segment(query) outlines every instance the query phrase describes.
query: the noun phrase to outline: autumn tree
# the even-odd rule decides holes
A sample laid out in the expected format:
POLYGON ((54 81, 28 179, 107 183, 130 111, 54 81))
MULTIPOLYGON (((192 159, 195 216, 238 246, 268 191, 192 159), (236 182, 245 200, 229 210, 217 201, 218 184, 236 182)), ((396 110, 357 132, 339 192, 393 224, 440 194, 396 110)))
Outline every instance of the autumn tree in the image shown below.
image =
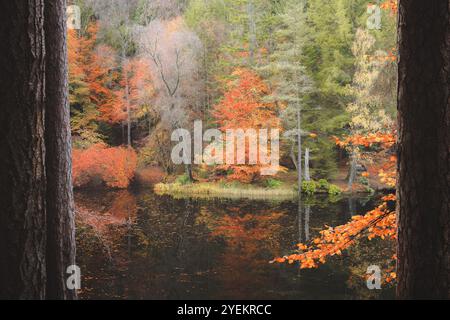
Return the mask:
MULTIPOLYGON (((393 122, 384 109, 382 96, 386 92, 376 92, 375 88, 377 80, 381 72, 383 67, 387 62, 376 58, 382 55, 380 52, 374 52, 375 38, 367 31, 359 28, 356 32, 355 39, 352 48, 352 52, 355 58, 356 71, 353 77, 352 83, 348 88, 349 94, 352 98, 352 102, 348 104, 346 109, 351 118, 350 123, 350 129, 351 135, 365 135, 378 132, 386 132, 392 129, 393 122)), ((348 189, 352 190, 357 172, 357 164, 360 163, 364 155, 358 145, 352 144, 347 145, 350 156, 350 166, 348 184, 348 189)))
POLYGON ((113 91, 114 81, 118 73, 114 70, 115 66, 115 53, 112 48, 106 45, 101 45, 97 46, 97 36, 99 28, 98 23, 92 23, 87 26, 86 31, 82 33, 76 30, 69 30, 68 35, 69 79, 69 87, 71 110, 71 117, 72 133, 74 137, 74 142, 77 147, 88 147, 89 145, 101 142, 103 138, 99 131, 98 125, 99 121, 104 121, 109 123, 113 123, 119 120, 121 115, 114 107, 115 96, 113 91))
MULTIPOLYGON (((126 121, 127 125, 131 127, 132 123, 139 115, 148 114, 154 91, 153 88, 150 70, 150 62, 143 58, 131 58, 122 64, 122 69, 117 88, 114 92, 114 99, 110 106, 114 116, 114 121, 126 121)), ((127 140, 129 146, 131 146, 132 139, 130 130, 129 140, 127 140)))
MULTIPOLYGON (((227 84, 227 90, 224 95, 222 100, 214 107, 212 115, 222 131, 241 129, 245 131, 250 129, 255 130, 255 135, 259 129, 281 129, 281 123, 277 113, 277 108, 275 103, 265 102, 263 98, 269 94, 269 89, 259 76, 254 72, 248 69, 242 68, 238 68, 232 73, 232 78, 227 84)), ((233 165, 225 165, 220 168, 227 170, 231 169, 234 172, 227 178, 248 182, 250 182, 257 178, 263 165, 258 161, 258 165, 249 165, 237 164, 236 158, 233 165)), ((250 136, 245 148, 246 156, 246 161, 248 161, 251 140, 258 138, 250 136)))
MULTIPOLYGON (((157 105, 161 123, 160 129, 170 131, 180 128, 191 129, 192 117, 198 114, 204 100, 199 74, 200 70, 198 61, 201 44, 197 36, 187 28, 182 18, 178 17, 169 21, 155 20, 139 31, 139 42, 142 55, 151 61, 150 71, 153 79, 155 94, 154 104, 157 105)), ((191 165, 185 165, 186 174, 192 179, 191 165)), ((155 133, 154 138, 158 138, 167 135, 155 133)))
POLYGON ((138 1, 134 0, 130 1, 112 0, 99 0, 97 1, 91 1, 91 5, 98 18, 103 31, 102 37, 104 41, 113 47, 117 53, 119 69, 123 81, 122 86, 124 101, 124 108, 126 111, 126 117, 122 124, 122 129, 126 126, 127 128, 125 140, 128 146, 131 146, 131 104, 129 98, 129 79, 127 70, 127 66, 134 50, 134 30, 132 22, 132 16, 136 8, 138 1))

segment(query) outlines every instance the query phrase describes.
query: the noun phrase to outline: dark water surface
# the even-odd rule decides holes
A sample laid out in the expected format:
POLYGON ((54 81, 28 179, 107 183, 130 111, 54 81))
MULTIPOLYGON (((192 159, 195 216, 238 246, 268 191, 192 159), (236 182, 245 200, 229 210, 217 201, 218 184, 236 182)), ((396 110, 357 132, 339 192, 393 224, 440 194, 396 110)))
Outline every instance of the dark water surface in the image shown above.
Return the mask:
POLYGON ((91 191, 76 192, 76 202, 80 212, 77 227, 77 259, 82 271, 82 299, 308 299, 335 299, 390 298, 394 291, 388 287, 381 290, 368 290, 364 278, 368 266, 380 263, 393 248, 388 241, 373 241, 358 246, 342 257, 336 257, 317 269, 299 270, 297 265, 269 264, 272 259, 292 252, 299 241, 303 242, 317 235, 325 224, 332 226, 342 224, 350 220, 352 215, 361 214, 377 205, 379 197, 361 197, 334 199, 323 197, 304 199, 299 209, 298 203, 289 201, 221 200, 215 199, 207 200, 177 199, 156 195, 149 190, 91 191))

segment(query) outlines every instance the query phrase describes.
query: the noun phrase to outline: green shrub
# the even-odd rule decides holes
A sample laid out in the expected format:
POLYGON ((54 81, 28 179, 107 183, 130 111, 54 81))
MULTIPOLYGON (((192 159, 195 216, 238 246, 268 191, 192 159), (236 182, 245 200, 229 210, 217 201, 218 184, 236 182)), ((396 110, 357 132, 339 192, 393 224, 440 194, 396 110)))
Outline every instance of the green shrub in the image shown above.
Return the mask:
POLYGON ((360 176, 359 181, 362 185, 368 186, 369 184, 369 180, 365 177, 361 177, 360 176))
POLYGON ((337 186, 333 184, 329 184, 328 190, 328 194, 331 195, 338 195, 342 192, 340 188, 337 186))
POLYGON ((302 192, 308 194, 308 195, 312 195, 316 193, 317 189, 317 184, 316 182, 311 180, 312 181, 303 181, 302 184, 302 192))
POLYGON ((325 179, 320 179, 318 182, 318 187, 321 189, 329 191, 328 190, 330 186, 330 183, 325 179))
POLYGON ((272 189, 280 187, 283 183, 284 182, 274 179, 270 178, 265 181, 265 186, 268 188, 272 189))
POLYGON ((184 185, 191 183, 191 181, 187 174, 183 174, 183 175, 178 176, 175 181, 175 182, 179 184, 184 185))

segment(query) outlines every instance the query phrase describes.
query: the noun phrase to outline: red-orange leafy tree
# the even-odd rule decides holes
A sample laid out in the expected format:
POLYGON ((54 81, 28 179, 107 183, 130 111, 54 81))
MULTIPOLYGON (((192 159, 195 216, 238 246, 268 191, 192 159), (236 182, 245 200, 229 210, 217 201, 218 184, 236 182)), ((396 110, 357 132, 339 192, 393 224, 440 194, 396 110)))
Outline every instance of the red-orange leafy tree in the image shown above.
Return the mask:
POLYGON ((139 108, 147 104, 154 92, 151 79, 149 62, 144 59, 137 58, 127 60, 124 64, 122 72, 119 81, 119 85, 114 92, 114 99, 111 105, 106 106, 102 109, 102 113, 108 118, 105 118, 108 122, 115 123, 126 120, 131 114, 139 110, 139 108))
POLYGON ((114 86, 117 73, 114 69, 116 55, 113 49, 105 45, 96 46, 98 27, 97 23, 91 23, 83 34, 76 30, 68 30, 68 37, 69 82, 70 102, 71 106, 72 132, 75 142, 79 141, 83 147, 101 141, 100 137, 97 132, 98 120, 105 120, 111 117, 104 111, 111 109, 115 97, 112 89, 114 86))
MULTIPOLYGON (((232 74, 232 79, 227 84, 228 89, 225 93, 221 102, 214 107, 213 116, 223 132, 229 129, 241 129, 245 131, 253 128, 256 132, 260 129, 280 129, 281 125, 280 120, 277 114, 277 106, 273 103, 268 103, 264 101, 264 97, 269 94, 269 90, 260 77, 254 72, 248 69, 242 68, 238 68, 232 74)), ((244 182, 250 182, 256 179, 260 172, 262 165, 234 165, 226 165, 220 166, 220 169, 233 171, 227 178, 231 180, 238 180, 244 182)), ((248 164, 249 148, 248 143, 246 143, 246 160, 248 164)))

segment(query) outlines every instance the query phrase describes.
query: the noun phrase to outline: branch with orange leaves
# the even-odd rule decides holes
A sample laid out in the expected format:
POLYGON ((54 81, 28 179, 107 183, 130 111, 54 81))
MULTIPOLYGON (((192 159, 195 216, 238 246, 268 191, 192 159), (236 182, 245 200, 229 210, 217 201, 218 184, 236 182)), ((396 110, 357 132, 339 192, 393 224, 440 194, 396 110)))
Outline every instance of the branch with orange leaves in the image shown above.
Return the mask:
MULTIPOLYGON (((321 231, 319 236, 314 239, 308 244, 299 243, 297 252, 287 256, 275 258, 271 263, 283 263, 287 262, 291 264, 297 261, 300 263, 300 268, 304 269, 317 268, 320 264, 324 264, 329 257, 339 255, 355 243, 355 241, 365 236, 370 240, 376 238, 387 239, 395 239, 397 229, 395 212, 390 209, 389 202, 393 202, 397 199, 393 193, 382 198, 383 203, 363 216, 360 215, 352 217, 352 220, 346 224, 335 227, 326 226, 327 228, 321 231)), ((390 149, 396 142, 395 134, 375 133, 365 136, 359 135, 349 136, 342 139, 334 137, 336 144, 341 147, 347 147, 348 145, 370 147, 374 145, 379 145, 385 150, 390 149)), ((381 178, 391 185, 395 185, 395 165, 396 159, 393 155, 388 162, 387 171, 380 170, 379 174, 381 178)), ((390 272, 389 277, 385 279, 388 283, 395 278, 395 272, 390 272)))
POLYGON ((377 237, 384 239, 388 238, 392 239, 396 239, 396 221, 395 212, 388 209, 388 202, 396 200, 394 195, 389 195, 383 198, 383 203, 373 210, 362 216, 354 216, 351 221, 346 224, 335 227, 331 227, 327 226, 327 229, 321 231, 320 236, 312 240, 310 244, 298 244, 298 252, 287 256, 276 258, 271 262, 283 263, 287 261, 290 265, 296 261, 300 262, 300 269, 318 268, 319 264, 324 264, 327 258, 336 255, 341 255, 343 251, 347 249, 358 239, 367 233, 367 238, 371 240, 377 237))
POLYGON ((389 133, 384 133, 378 132, 376 133, 371 133, 367 135, 360 135, 358 134, 345 137, 341 139, 335 136, 332 137, 336 144, 338 146, 342 148, 349 146, 357 146, 370 147, 377 144, 381 145, 382 147, 386 149, 390 148, 396 143, 396 139, 395 134, 389 133))

